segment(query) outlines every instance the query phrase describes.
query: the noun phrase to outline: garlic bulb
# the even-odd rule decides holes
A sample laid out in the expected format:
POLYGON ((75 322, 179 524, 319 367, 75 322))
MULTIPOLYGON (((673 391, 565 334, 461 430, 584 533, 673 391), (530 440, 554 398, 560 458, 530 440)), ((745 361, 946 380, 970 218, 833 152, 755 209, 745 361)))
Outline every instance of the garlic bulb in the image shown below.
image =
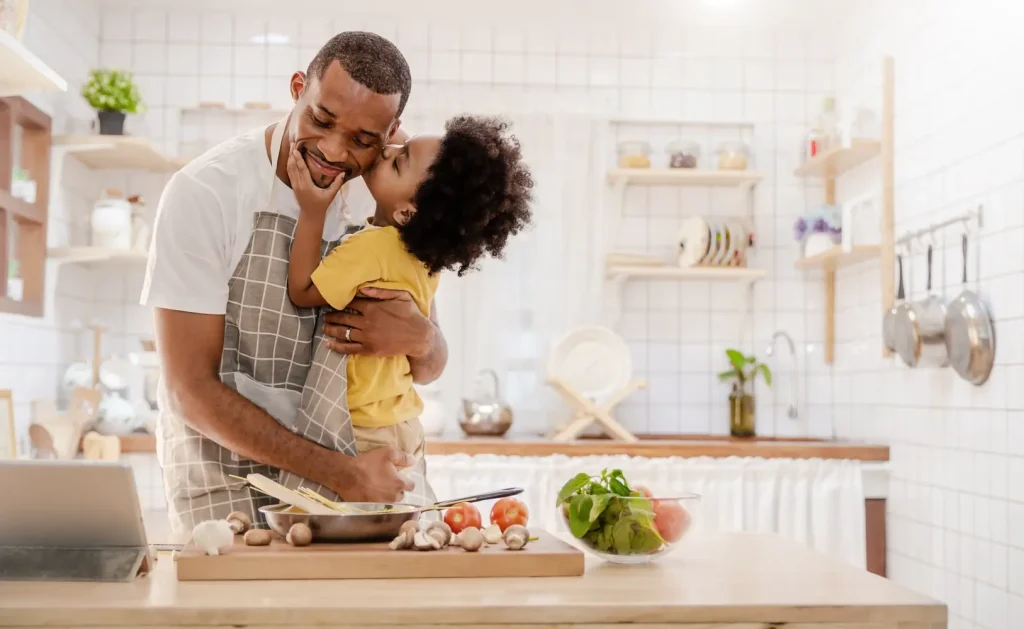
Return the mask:
POLYGON ((227 520, 208 520, 199 523, 194 527, 192 536, 194 544, 207 555, 218 556, 222 550, 233 545, 234 532, 227 520))

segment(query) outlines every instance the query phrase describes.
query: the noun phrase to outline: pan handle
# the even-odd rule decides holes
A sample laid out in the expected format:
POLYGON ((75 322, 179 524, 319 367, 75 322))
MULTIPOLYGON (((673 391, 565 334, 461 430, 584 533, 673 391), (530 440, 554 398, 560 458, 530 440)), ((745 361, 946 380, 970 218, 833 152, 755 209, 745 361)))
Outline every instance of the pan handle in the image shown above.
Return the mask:
POLYGON ((468 502, 470 503, 519 495, 525 491, 521 488, 507 488, 490 492, 470 496, 461 498, 440 501, 431 506, 435 508, 446 508, 462 502, 468 502))
POLYGON ((968 238, 966 232, 962 236, 962 255, 963 259, 962 276, 962 283, 966 288, 967 282, 967 260, 968 238))

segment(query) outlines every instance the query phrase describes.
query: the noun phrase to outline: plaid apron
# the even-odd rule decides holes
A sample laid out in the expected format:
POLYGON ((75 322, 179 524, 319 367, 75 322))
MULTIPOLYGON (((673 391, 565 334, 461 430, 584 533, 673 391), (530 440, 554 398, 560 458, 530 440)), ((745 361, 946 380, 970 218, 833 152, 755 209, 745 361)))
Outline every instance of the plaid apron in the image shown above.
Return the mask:
MULTIPOLYGON (((220 376, 223 383, 263 409, 286 428, 329 449, 356 455, 355 439, 347 406, 347 357, 327 348, 322 330, 322 312, 294 306, 287 296, 288 258, 297 220, 274 212, 269 208, 254 215, 254 228, 248 244, 228 283, 229 288, 220 376)), ((203 520, 224 518, 233 511, 247 512, 256 525, 266 525, 257 509, 276 502, 233 478, 257 472, 294 489, 304 483, 328 498, 339 499, 332 491, 285 471, 245 459, 192 430, 178 417, 166 410, 161 415, 158 452, 163 472, 171 522, 175 531, 189 530, 203 520)), ((422 459, 407 474, 418 488, 406 497, 424 505, 435 501, 425 479, 425 464, 422 459)), ((279 151, 285 125, 283 121, 276 126, 271 141, 271 172, 276 174, 279 151)), ((339 243, 323 242, 324 255, 339 243)))

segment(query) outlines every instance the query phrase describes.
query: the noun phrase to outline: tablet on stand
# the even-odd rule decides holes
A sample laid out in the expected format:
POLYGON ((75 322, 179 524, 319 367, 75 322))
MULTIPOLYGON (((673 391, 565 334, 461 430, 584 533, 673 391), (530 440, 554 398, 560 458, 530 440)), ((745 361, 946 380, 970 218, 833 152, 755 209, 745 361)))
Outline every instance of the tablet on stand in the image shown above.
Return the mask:
POLYGON ((154 560, 149 550, 132 470, 127 464, 73 461, 0 461, 0 581, 68 581, 129 582, 150 571, 154 560))

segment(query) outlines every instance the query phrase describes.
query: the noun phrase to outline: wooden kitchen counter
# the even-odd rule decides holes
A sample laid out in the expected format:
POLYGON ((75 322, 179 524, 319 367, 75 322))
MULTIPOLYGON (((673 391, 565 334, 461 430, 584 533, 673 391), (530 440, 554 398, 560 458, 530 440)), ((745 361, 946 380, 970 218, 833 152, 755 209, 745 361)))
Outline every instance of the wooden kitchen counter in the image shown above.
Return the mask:
POLYGON ((563 443, 537 438, 532 439, 515 437, 491 438, 480 437, 448 440, 427 439, 427 455, 450 455, 457 454, 478 455, 487 454, 513 456, 548 456, 552 455, 585 456, 627 455, 651 458, 672 457, 752 457, 809 459, 813 458, 832 459, 846 459, 881 462, 889 460, 889 446, 872 445, 853 442, 799 439, 752 438, 748 439, 694 435, 682 437, 651 436, 641 438, 637 443, 627 443, 605 439, 584 439, 563 443))
POLYGON ((585 576, 572 578, 445 579, 374 581, 177 582, 171 557, 161 557, 153 574, 130 584, 0 583, 0 627, 181 627, 376 627, 411 629, 448 626, 541 629, 580 627, 607 629, 627 624, 638 629, 679 627, 763 629, 786 624, 787 629, 946 629, 948 613, 944 604, 776 536, 751 534, 718 534, 692 537, 677 552, 658 563, 642 566, 616 566, 588 558, 585 576))

